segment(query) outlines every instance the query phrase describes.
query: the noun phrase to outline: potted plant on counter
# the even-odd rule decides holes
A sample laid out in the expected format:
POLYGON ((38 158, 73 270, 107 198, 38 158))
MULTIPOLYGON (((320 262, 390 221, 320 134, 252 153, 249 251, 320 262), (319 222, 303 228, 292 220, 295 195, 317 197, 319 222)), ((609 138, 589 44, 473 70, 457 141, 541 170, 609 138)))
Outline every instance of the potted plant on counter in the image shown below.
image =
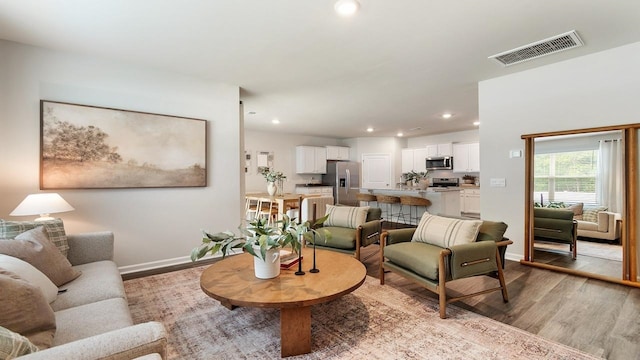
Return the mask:
POLYGON ((428 171, 418 172, 413 170, 409 172, 404 174, 403 173, 404 178, 407 182, 408 185, 416 187, 425 190, 428 186, 428 171))
MULTIPOLYGON (((230 254, 236 253, 241 250, 254 256, 254 268, 256 277, 265 279, 276 277, 280 274, 280 249, 288 247, 294 252, 299 254, 301 250, 302 238, 310 240, 314 234, 320 234, 315 228, 326 220, 328 216, 319 219, 313 224, 308 221, 298 224, 286 215, 281 220, 269 225, 266 219, 260 218, 238 227, 240 234, 237 235, 230 231, 212 234, 203 230, 202 244, 191 251, 191 260, 196 261, 209 253, 213 255, 220 250, 223 258, 230 254)), ((323 230, 321 235, 327 240, 330 236, 329 231, 323 230)))

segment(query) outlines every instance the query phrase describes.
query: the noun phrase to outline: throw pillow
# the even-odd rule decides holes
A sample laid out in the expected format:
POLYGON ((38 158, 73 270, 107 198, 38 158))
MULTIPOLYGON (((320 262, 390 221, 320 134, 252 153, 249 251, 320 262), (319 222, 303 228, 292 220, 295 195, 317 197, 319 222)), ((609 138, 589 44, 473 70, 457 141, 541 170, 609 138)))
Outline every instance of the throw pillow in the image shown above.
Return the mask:
POLYGON ((44 226, 50 241, 59 249, 62 254, 66 257, 69 249, 68 243, 62 220, 58 219, 42 221, 7 221, 0 219, 0 239, 12 239, 22 233, 40 226, 44 226))
POLYGON ((47 276, 27 262, 11 256, 0 254, 0 268, 7 270, 19 275, 22 278, 31 284, 39 288, 43 293, 48 303, 50 303, 57 299, 58 288, 47 276))
POLYGON ((18 333, 26 337, 35 345, 40 349, 47 348, 51 346, 56 327, 54 313, 40 290, 15 274, 0 268, 0 304, 2 304, 2 311, 0 311, 0 326, 4 327, 10 330, 18 333))
POLYGON ((577 203, 567 207, 567 209, 572 210, 574 213, 574 218, 580 217, 583 215, 583 211, 584 203, 577 203))
POLYGON ((0 327, 0 359, 11 359, 38 351, 38 348, 25 337, 1 326, 0 327))
POLYGON ((564 203, 565 202, 558 202, 550 201, 549 204, 546 205, 547 208, 564 208, 566 207, 564 203))
POLYGON ((582 219, 584 221, 597 223, 598 221, 598 213, 601 211, 605 211, 609 208, 605 207, 598 207, 594 208, 586 208, 583 210, 582 219))
POLYGON ((367 213, 369 209, 369 206, 360 207, 342 206, 326 205, 326 215, 330 215, 329 216, 323 225, 326 226, 352 228, 356 228, 366 222, 367 213))
POLYGON ((0 240, 0 254, 3 254, 19 258, 29 263, 42 272, 58 287, 78 277, 80 272, 72 268, 71 264, 49 240, 43 227, 38 227, 18 235, 14 240, 0 240))
POLYGON ((434 245, 444 248, 461 244, 475 242, 478 234, 482 221, 478 220, 463 220, 432 215, 425 211, 413 236, 412 241, 428 243, 434 245))

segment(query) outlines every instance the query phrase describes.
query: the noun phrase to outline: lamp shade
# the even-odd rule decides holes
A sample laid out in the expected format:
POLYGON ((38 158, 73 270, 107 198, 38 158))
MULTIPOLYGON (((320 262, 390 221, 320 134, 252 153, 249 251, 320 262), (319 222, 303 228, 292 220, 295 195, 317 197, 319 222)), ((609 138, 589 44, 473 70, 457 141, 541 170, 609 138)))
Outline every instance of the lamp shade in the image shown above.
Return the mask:
POLYGON ((57 193, 41 193, 37 194, 30 194, 9 214, 12 216, 40 215, 41 217, 37 219, 37 221, 50 220, 49 214, 54 213, 67 212, 75 209, 57 193))

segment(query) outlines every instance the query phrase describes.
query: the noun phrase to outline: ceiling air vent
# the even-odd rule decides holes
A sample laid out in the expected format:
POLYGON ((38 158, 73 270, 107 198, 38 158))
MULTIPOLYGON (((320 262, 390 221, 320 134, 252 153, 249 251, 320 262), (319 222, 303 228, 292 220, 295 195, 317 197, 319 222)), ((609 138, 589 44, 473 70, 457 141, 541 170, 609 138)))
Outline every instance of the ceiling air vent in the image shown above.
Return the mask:
POLYGON ((505 66, 509 66, 526 61, 566 50, 584 45, 582 41, 576 32, 573 29, 572 31, 549 38, 513 49, 502 53, 491 56, 488 58, 494 60, 505 66))

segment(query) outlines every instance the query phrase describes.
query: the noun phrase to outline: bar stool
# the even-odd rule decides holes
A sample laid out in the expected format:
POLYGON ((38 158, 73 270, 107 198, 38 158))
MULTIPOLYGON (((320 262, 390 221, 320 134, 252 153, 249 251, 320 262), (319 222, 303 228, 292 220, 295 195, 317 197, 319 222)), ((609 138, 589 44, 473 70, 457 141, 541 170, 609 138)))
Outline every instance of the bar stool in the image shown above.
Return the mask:
POLYGON ((421 217, 418 217, 418 207, 427 207, 431 205, 431 201, 425 198, 412 196, 400 196, 401 209, 401 213, 404 221, 404 214, 403 209, 405 205, 409 207, 409 225, 417 225, 421 217), (413 213, 415 210, 415 216, 413 213))
POLYGON ((375 202, 378 200, 377 199, 376 195, 371 194, 367 193, 358 193, 357 192, 356 197, 359 202, 363 202, 366 203, 367 206, 371 206, 370 202, 375 202))
POLYGON ((396 224, 392 221, 395 215, 397 222, 399 218, 399 213, 393 213, 393 204, 400 204, 400 198, 395 196, 385 195, 376 195, 376 200, 379 206, 383 206, 380 204, 385 204, 385 211, 386 215, 384 218, 388 217, 390 225, 392 223, 396 224))

